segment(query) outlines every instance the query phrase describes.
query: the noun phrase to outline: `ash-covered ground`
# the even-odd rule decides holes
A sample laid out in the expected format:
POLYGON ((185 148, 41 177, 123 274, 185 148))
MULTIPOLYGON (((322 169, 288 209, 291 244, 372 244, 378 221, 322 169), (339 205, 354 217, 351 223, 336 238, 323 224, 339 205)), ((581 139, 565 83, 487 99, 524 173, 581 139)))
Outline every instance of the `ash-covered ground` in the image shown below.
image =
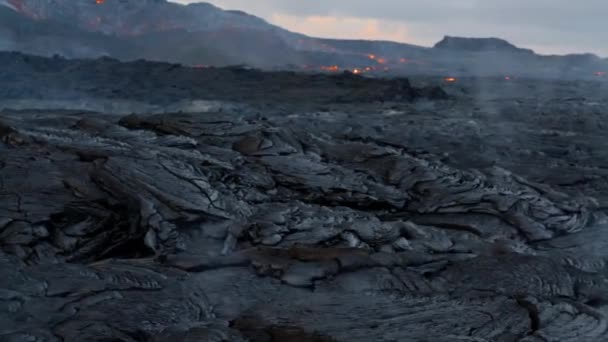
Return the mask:
POLYGON ((191 69, 162 63, 42 59, 14 54, 0 64, 0 179, 0 341, 386 341, 599 342, 607 340, 608 259, 608 223, 604 214, 608 200, 608 145, 605 130, 608 101, 607 83, 518 79, 461 79, 449 84, 430 78, 388 80, 363 78, 353 75, 307 75, 227 69, 191 69))

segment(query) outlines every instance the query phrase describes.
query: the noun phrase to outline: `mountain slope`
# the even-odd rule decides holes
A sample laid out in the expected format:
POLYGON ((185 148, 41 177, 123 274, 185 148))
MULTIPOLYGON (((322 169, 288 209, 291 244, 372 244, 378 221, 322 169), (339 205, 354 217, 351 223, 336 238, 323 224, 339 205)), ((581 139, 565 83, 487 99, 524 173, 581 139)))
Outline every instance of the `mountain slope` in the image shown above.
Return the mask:
POLYGON ((260 19, 235 12, 228 13, 206 4, 183 6, 163 1, 109 1, 99 6, 93 1, 24 1, 17 6, 12 2, 2 1, 0 8, 0 47, 5 50, 13 50, 44 55, 60 54, 70 57, 91 57, 107 55, 121 59, 136 59, 141 58, 199 64, 233 64, 246 62, 256 65, 271 65, 264 62, 263 51, 273 51, 284 56, 289 48, 271 33, 272 28, 260 19), (238 58, 241 54, 248 56, 245 60, 238 58))
POLYGON ((127 57, 135 52, 133 43, 115 36, 111 36, 96 32, 82 30, 68 23, 55 21, 50 19, 42 21, 25 16, 6 7, 0 7, 0 47, 4 50, 14 50, 29 53, 44 55, 60 54, 69 57, 92 57, 104 55, 110 55, 120 58, 127 57))
POLYGON ((281 29, 266 22, 260 18, 237 11, 225 11, 207 3, 197 3, 186 5, 181 5, 163 0, 19 0, 0 0, 1 5, 32 19, 41 21, 52 20, 78 27, 83 30, 105 33, 109 35, 124 36, 135 36, 157 32, 176 30, 183 30, 191 32, 204 32, 228 29, 276 31, 281 29))
POLYGON ((307 37, 287 31, 272 25, 259 18, 237 11, 225 11, 205 2, 185 6, 161 0, 105 0, 101 5, 93 0, 0 0, 0 49, 12 50, 43 55, 61 54, 70 57, 90 57, 107 55, 121 59, 139 59, 162 60, 182 63, 224 65, 243 63, 265 68, 289 64, 306 64, 309 57, 313 60, 325 58, 327 53, 322 51, 315 52, 300 42, 307 37))
POLYGON ((474 52, 495 51, 510 53, 523 53, 530 54, 534 53, 532 50, 519 48, 503 39, 495 38, 469 38, 445 36, 441 41, 435 44, 433 48, 449 51, 474 52))
POLYGON ((608 62, 592 55, 550 56, 538 56, 531 50, 519 48, 499 38, 461 38, 447 36, 432 48, 392 42, 356 40, 320 39, 292 32, 270 24, 260 18, 238 11, 226 11, 207 3, 183 5, 161 0, 0 0, 0 49, 44 55, 60 54, 69 57, 85 57, 108 56, 124 60, 145 59, 196 65, 224 65, 244 64, 267 69, 324 70, 339 71, 347 69, 374 74, 388 72, 404 74, 423 74, 460 76, 479 75, 502 75, 585 78, 603 74, 608 68, 608 62))

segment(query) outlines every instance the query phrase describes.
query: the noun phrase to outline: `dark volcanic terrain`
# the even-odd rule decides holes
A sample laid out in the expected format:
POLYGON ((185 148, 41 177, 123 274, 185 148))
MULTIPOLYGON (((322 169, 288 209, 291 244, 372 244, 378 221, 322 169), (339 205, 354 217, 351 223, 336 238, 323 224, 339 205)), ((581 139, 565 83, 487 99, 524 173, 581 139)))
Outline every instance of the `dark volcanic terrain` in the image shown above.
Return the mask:
POLYGON ((236 68, 188 68, 162 63, 49 59, 16 54, 1 54, 0 63, 0 173, 0 341, 267 341, 600 342, 608 340, 608 276, 608 224, 604 212, 608 204, 608 143, 605 138, 608 95, 606 82, 487 78, 460 79, 449 84, 433 78, 399 79, 371 79, 350 74, 324 75, 261 72, 236 68))
POLYGON ((560 56, 540 55, 531 50, 518 47, 500 38, 467 38, 446 36, 432 48, 403 43, 380 41, 323 39, 292 32, 240 11, 223 10, 211 4, 202 2, 185 5, 162 0, 0 0, 0 51, 14 51, 51 57, 56 54, 71 58, 91 58, 107 56, 124 61, 142 59, 196 65, 226 66, 244 64, 267 70, 326 71, 358 70, 373 75, 383 75, 387 72, 404 75, 473 76, 514 76, 559 79, 581 79, 606 78, 608 60, 592 54, 575 54, 560 56))
POLYGON ((45 58, 16 53, 0 53, 0 100, 39 99, 77 101, 84 98, 125 99, 161 105, 166 105, 181 99, 198 99, 232 101, 245 101, 249 103, 288 103, 300 106, 307 104, 327 104, 339 102, 362 103, 409 100, 420 98, 442 99, 447 97, 440 87, 434 86, 414 89, 406 78, 366 78, 347 71, 337 74, 306 74, 291 72, 268 72, 240 67, 217 68, 211 67, 190 68, 175 64, 140 61, 122 63, 115 59, 105 58, 94 60, 69 60, 61 58, 45 58))

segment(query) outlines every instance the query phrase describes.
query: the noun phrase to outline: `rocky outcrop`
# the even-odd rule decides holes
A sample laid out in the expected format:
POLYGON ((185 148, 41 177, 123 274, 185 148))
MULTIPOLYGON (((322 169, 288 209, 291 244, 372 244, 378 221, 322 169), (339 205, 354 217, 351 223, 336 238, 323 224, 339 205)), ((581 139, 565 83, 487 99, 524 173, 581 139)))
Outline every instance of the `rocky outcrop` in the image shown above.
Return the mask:
POLYGON ((497 38, 470 38, 446 36, 443 39, 434 45, 434 49, 439 49, 447 51, 462 52, 491 52, 514 53, 520 53, 533 54, 533 50, 519 48, 505 40, 497 38))

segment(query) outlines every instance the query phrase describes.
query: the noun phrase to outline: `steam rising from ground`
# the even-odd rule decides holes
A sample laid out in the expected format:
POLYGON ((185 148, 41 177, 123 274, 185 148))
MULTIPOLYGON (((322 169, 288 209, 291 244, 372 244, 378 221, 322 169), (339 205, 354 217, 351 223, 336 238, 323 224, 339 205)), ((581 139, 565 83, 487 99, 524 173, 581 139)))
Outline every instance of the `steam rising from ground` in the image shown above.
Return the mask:
POLYGON ((0 110, 25 110, 29 109, 38 110, 62 110, 92 112, 99 112, 118 115, 126 115, 134 113, 141 114, 156 114, 182 112, 193 113, 215 112, 222 110, 233 110, 239 107, 239 105, 227 102, 204 100, 182 100, 166 105, 161 105, 129 100, 124 100, 92 98, 87 96, 83 96, 77 100, 61 100, 19 99, 15 100, 5 99, 0 101, 0 110))

